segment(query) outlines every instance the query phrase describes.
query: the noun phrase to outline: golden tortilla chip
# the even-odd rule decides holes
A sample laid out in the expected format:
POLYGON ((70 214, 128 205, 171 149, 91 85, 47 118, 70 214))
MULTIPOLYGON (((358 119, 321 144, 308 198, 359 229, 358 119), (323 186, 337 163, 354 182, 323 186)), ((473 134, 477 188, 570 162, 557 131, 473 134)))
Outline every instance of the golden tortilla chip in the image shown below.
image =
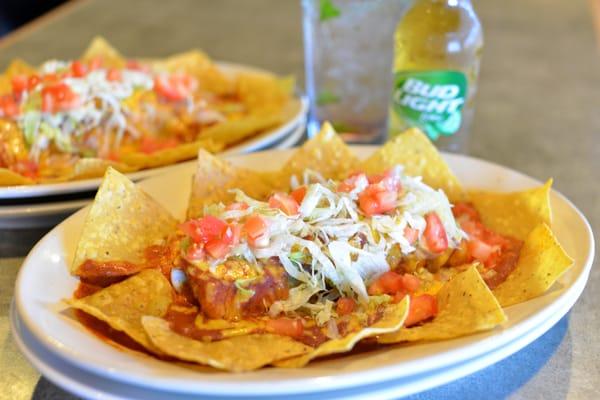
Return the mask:
POLYGON ((205 318, 201 315, 198 315, 193 324, 201 331, 219 331, 221 337, 226 338, 237 336, 243 336, 258 332, 260 330, 264 330, 264 324, 262 324, 258 321, 248 320, 231 321, 219 319, 209 319, 205 318))
POLYGON ((239 142, 251 135, 274 126, 283 122, 283 116, 280 112, 268 115, 258 114, 250 114, 239 119, 224 121, 204 129, 200 132, 199 139, 204 140, 210 140, 221 143, 225 146, 231 145, 239 142))
POLYGON ((256 334, 233 337, 213 342, 202 342, 178 334, 170 330, 168 322, 160 318, 150 317, 143 317, 142 322, 147 334, 155 346, 166 354, 182 360, 208 365, 215 368, 238 372, 254 370, 280 359, 291 357, 306 353, 311 348, 288 337, 270 334, 256 334))
POLYGON ((217 152, 223 150, 224 143, 205 139, 196 141, 157 151, 151 154, 147 154, 139 152, 131 153, 123 153, 120 157, 121 161, 130 166, 134 166, 138 169, 152 168, 174 164, 181 161, 189 160, 195 157, 200 149, 204 149, 210 152, 217 152))
POLYGON ((501 234, 524 240, 535 227, 542 223, 551 225, 550 193, 553 179, 549 179, 543 186, 523 191, 506 193, 475 191, 469 192, 469 199, 480 213, 484 224, 491 229, 501 234))
POLYGON ((100 58, 104 67, 121 68, 125 66, 126 62, 125 58, 101 36, 96 36, 90 43, 81 58, 83 61, 88 62, 96 58, 100 58))
POLYGON ((118 162, 96 158, 80 158, 75 164, 72 172, 70 176, 64 177, 64 180, 74 180, 100 177, 104 175, 109 167, 111 167, 122 173, 134 172, 138 168, 118 162))
POLYGON ((500 304, 504 307, 523 302, 541 295, 546 292, 563 273, 573 264, 573 260, 569 257, 559 243, 549 227, 545 224, 540 224, 529 233, 522 248, 516 268, 503 283, 498 286, 493 292, 500 304))
POLYGON ((481 277, 475 266, 471 266, 470 268, 452 278, 437 294, 439 312, 433 321, 409 328, 404 328, 396 332, 383 335, 377 338, 379 343, 394 343, 411 341, 448 339, 492 329, 506 320, 506 316, 498 302, 481 277))
POLYGON ((30 75, 36 73, 35 68, 24 61, 20 59, 16 59, 11 62, 7 68, 0 77, 0 95, 8 94, 12 93, 12 78, 17 75, 30 75))
POLYGON ((160 351, 155 347, 148 338, 142 325, 141 319, 145 316, 161 317, 165 315, 172 300, 172 288, 169 282, 158 269, 147 269, 119 283, 110 286, 84 298, 67 300, 68 304, 75 308, 83 311, 109 324, 112 328, 123 332, 145 348, 160 355, 160 351))
POLYGON ((423 182, 434 188, 443 190, 452 203, 464 199, 465 193, 458 180, 435 147, 429 140, 426 135, 416 128, 408 130, 389 141, 362 163, 361 169, 368 174, 379 173, 398 164, 403 165, 405 173, 410 176, 422 176, 423 182))
POLYGON ((71 268, 71 273, 76 274, 79 266, 85 261, 89 259, 100 262, 105 261, 125 261, 138 264, 144 261, 144 251, 148 246, 159 243, 168 235, 176 229, 177 221, 159 204, 124 176, 112 168, 108 168, 94 201, 87 215, 71 268))
POLYGON ((197 49, 192 50, 170 56, 162 62, 158 62, 158 65, 163 69, 170 72, 184 72, 194 74, 198 74, 207 69, 212 67, 213 63, 209 57, 202 51, 197 49))
POLYGON ((290 85, 289 79, 279 79, 275 76, 271 74, 258 72, 241 72, 236 75, 237 87, 237 94, 247 108, 251 110, 262 110, 279 109, 290 99, 294 85, 290 85))
POLYGON ((362 330, 339 339, 335 339, 328 341, 321 345, 311 352, 301 356, 288 359, 274 363, 275 366, 286 368, 297 368, 302 367, 307 364, 310 360, 328 355, 347 352, 351 351, 360 340, 370 337, 396 331, 402 326, 408 314, 409 306, 409 299, 407 295, 401 302, 394 304, 390 304, 386 307, 383 317, 376 323, 362 330))
POLYGON ((34 181, 21 175, 10 170, 6 168, 0 168, 0 186, 7 186, 20 185, 33 184, 34 181))
POLYGON ((289 180, 292 175, 301 176, 306 169, 317 171, 326 179, 333 179, 340 180, 346 178, 349 173, 353 172, 359 168, 359 161, 355 154, 345 143, 334 130, 330 123, 324 122, 319 133, 319 134, 307 142, 291 156, 283 168, 281 180, 289 185, 289 180))
POLYGON ((187 213, 187 218, 196 218, 203 214, 204 206, 221 202, 226 203, 233 201, 235 196, 228 190, 235 189, 240 189, 249 196, 256 199, 265 199, 271 192, 273 186, 270 182, 270 175, 236 167, 225 161, 200 149, 198 156, 198 162, 196 172, 193 179, 191 193, 187 213))

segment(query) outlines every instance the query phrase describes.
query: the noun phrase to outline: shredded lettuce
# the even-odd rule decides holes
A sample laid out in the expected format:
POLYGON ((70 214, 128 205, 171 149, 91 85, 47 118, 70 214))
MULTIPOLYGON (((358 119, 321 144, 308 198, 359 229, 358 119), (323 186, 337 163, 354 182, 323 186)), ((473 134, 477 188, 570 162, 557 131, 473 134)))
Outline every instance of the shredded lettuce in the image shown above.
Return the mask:
MULTIPOLYGON (((276 257, 296 286, 291 289, 287 300, 275 302, 270 309, 270 314, 288 313, 303 310, 324 323, 335 313, 331 305, 340 296, 348 296, 370 306, 390 301, 389 296, 375 297, 367 295, 367 286, 390 268, 387 262, 387 254, 395 247, 405 256, 417 252, 418 256, 433 257, 421 237, 426 225, 425 214, 435 211, 440 217, 448 235, 450 247, 455 247, 464 236, 453 217, 450 204, 443 192, 435 190, 422 183, 421 179, 403 175, 402 168, 398 167, 392 170, 392 178, 400 180, 403 188, 395 211, 384 215, 366 216, 357 204, 359 193, 370 184, 365 176, 358 176, 355 183, 358 187, 349 192, 337 192, 338 182, 327 181, 307 170, 303 177, 307 191, 300 205, 298 215, 287 215, 280 210, 269 207, 268 203, 251 198, 240 190, 233 190, 236 201, 248 204, 248 210, 225 211, 222 205, 212 210, 219 217, 243 223, 249 214, 261 214, 268 227, 265 242, 258 246, 251 246, 243 239, 229 254, 241 257, 251 264, 276 257), (418 230, 417 240, 410 243, 406 236, 406 228, 418 230)), ((293 178, 293 185, 299 186, 298 178, 293 178)))

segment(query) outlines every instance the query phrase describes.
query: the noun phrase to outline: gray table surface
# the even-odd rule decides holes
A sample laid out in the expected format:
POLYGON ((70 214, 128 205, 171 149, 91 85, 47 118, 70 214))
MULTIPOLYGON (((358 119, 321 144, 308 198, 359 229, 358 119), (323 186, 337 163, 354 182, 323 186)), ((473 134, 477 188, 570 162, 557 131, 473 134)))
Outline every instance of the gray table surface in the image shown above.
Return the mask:
MULTIPOLYGON (((600 232, 600 132, 600 72, 591 14, 587 2, 558 0, 482 0, 474 4, 485 28, 485 46, 477 109, 471 141, 471 154, 514 168, 541 180, 551 176, 555 178, 555 188, 569 197, 586 215, 596 232, 600 232)), ((0 67, 4 68, 13 57, 21 57, 36 64, 49 57, 74 58, 93 35, 102 34, 129 56, 161 56, 195 47, 203 48, 216 59, 250 64, 302 77, 302 47, 299 2, 295 0, 147 1, 86 1, 48 19, 0 44, 0 67)), ((597 261, 584 293, 571 312, 542 337, 513 356, 470 376, 413 397, 421 399, 449 398, 574 399, 600 399, 600 341, 596 338, 600 328, 597 300, 600 278, 597 261)), ((42 377, 17 350, 9 328, 8 312, 16 275, 25 254, 45 230, 0 230, 0 399, 61 399, 72 397, 42 377)))

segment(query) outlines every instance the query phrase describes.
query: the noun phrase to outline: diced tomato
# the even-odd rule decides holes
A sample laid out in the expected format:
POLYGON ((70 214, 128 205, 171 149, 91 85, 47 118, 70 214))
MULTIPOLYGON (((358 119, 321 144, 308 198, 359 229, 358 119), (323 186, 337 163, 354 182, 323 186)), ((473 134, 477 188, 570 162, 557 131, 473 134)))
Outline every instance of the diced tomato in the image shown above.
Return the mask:
POLYGON ((235 202, 231 204, 225 207, 226 211, 240 210, 240 211, 248 209, 248 204, 244 202, 235 202))
POLYGON ((5 95, 0 97, 0 116, 3 117, 10 117, 8 118, 14 117, 19 114, 19 107, 17 103, 12 95, 5 95))
POLYGON ((120 81, 122 77, 122 74, 120 70, 118 69, 112 68, 107 71, 107 80, 112 81, 120 81))
POLYGON ((79 97, 64 83, 57 83, 44 87, 42 90, 42 111, 47 112, 54 112, 67 110, 77 106, 79 103, 79 97))
POLYGON ((189 220, 181 224, 180 225, 180 229, 186 234, 191 237, 192 240, 197 243, 206 243, 211 240, 221 239, 226 232, 228 227, 227 223, 220 219, 209 215, 198 219, 189 220))
POLYGON ((380 295, 385 294, 385 290, 383 286, 379 280, 374 280, 369 286, 367 290, 368 294, 372 296, 376 296, 380 295))
POLYGON ((127 60, 126 67, 128 69, 140 71, 145 72, 149 71, 149 68, 145 65, 134 59, 127 60))
POLYGON ((202 233, 202 241, 207 242, 211 240, 220 239, 227 233, 228 225, 226 222, 216 217, 208 215, 200 219, 198 225, 202 233))
POLYGON ((180 229, 191 238, 195 245, 200 245, 212 258, 222 258, 228 253, 232 245, 238 242, 241 232, 239 226, 230 226, 224 221, 213 216, 206 216, 202 218, 187 221, 180 225, 180 229))
POLYGON ((433 213, 428 213, 425 217, 426 223, 426 227, 424 231, 424 235, 425 241, 429 250, 435 253, 440 253, 444 251, 448 248, 448 240, 446 232, 442 223, 439 217, 436 213, 432 212, 433 213))
POLYGON ((301 186, 296 189, 290 193, 290 196, 299 204, 301 204, 306 194, 307 190, 306 186, 301 186))
POLYGON ((207 243, 204 247, 205 251, 213 258, 223 258, 229 251, 232 245, 223 240, 212 240, 207 243))
POLYGON ((301 319, 295 319, 284 317, 279 318, 267 320, 266 325, 267 330, 273 333, 285 336, 288 336, 297 338, 302 336, 304 330, 303 323, 301 319))
POLYGON ((58 74, 54 73, 47 73, 42 76, 42 81, 47 84, 55 83, 59 81, 60 80, 60 76, 58 74))
POLYGON ((400 192, 402 188, 401 183, 398 177, 394 175, 392 170, 388 170, 381 174, 372 175, 368 177, 369 184, 379 184, 385 188, 386 190, 396 192, 400 192))
POLYGON ((499 253, 501 249, 499 245, 492 245, 474 237, 467 240, 467 250, 470 255, 475 259, 486 265, 486 266, 491 263, 493 256, 499 253))
POLYGON ((380 211, 382 213, 393 209, 396 207, 397 197, 397 193, 390 191, 382 191, 376 193, 373 195, 375 199, 379 205, 380 211))
POLYGON ((396 304, 402 301, 408 294, 406 291, 399 291, 393 295, 392 298, 391 302, 394 304, 396 304))
POLYGON ((472 204, 463 202, 458 203, 454 204, 452 210, 455 217, 467 216, 471 219, 475 220, 479 220, 479 214, 472 204))
POLYGON ((356 303, 354 299, 347 297, 343 297, 337 300, 336 309, 337 314, 341 316, 349 314, 353 312, 356 306, 356 303))
POLYGON ((191 243, 188 248, 186 254, 186 258, 189 260, 199 260, 204 259, 204 249, 202 244, 196 243, 191 243))
POLYGON ((359 197, 359 206, 364 213, 369 216, 371 216, 379 213, 379 206, 376 200, 371 196, 366 195, 362 195, 360 196, 359 197))
POLYGON ((198 85, 197 81, 192 76, 184 74, 174 74, 169 76, 157 76, 154 81, 154 88, 156 92, 167 100, 176 101, 183 100, 191 95, 198 85))
POLYGON ((270 197, 268 203, 270 208, 275 208, 279 209, 288 215, 297 215, 299 211, 299 205, 297 201, 292 197, 283 193, 276 193, 270 197))
POLYGON ((418 239, 419 231, 408 226, 407 225, 404 229, 404 235, 407 240, 410 244, 414 244, 417 240, 418 239))
POLYGON ((248 237, 248 241, 251 245, 256 247, 261 245, 268 232, 268 227, 266 222, 264 218, 257 214, 252 214, 246 221, 244 225, 244 230, 248 237))
POLYGON ((404 289, 402 275, 399 274, 393 271, 388 271, 383 274, 376 279, 370 286, 369 284, 368 293, 370 295, 393 294, 404 289))
POLYGON ((140 142, 139 146, 139 150, 144 153, 149 154, 153 153, 157 151, 175 147, 180 143, 177 138, 171 137, 163 139, 150 136, 143 136, 140 142))
POLYGON ((12 77, 11 81, 13 93, 17 96, 19 96, 24 92, 28 90, 28 80, 26 76, 24 75, 16 75, 12 77))
POLYGON ((113 150, 109 152, 107 156, 106 154, 106 159, 112 160, 117 162, 120 161, 120 155, 117 151, 113 150))
POLYGON ((453 207, 453 212, 462 229, 468 234, 468 238, 461 246, 466 254, 464 257, 468 261, 475 259, 484 264, 487 269, 494 269, 494 274, 484 274, 484 280, 490 289, 494 289, 497 285, 501 284, 514 269, 518 260, 521 247, 523 243, 516 239, 499 234, 487 228, 483 223, 479 214, 473 205, 469 203, 458 203, 453 207))
POLYGON ((419 278, 409 274, 402 275, 393 271, 387 271, 370 284, 368 288, 368 295, 378 295, 387 294, 392 295, 399 294, 401 299, 407 292, 410 293, 414 292, 419 288, 420 284, 419 278))
POLYGON ((89 71, 97 70, 97 69, 101 68, 104 63, 103 57, 97 56, 93 58, 88 62, 88 67, 89 71))
POLYGON ((87 66, 83 64, 80 60, 76 60, 72 62, 71 66, 71 70, 73 77, 80 78, 86 75, 88 71, 87 66))
POLYGON ((416 296, 411 296, 408 315, 404 323, 404 327, 409 327, 433 317, 437 316, 437 300, 434 296, 427 294, 416 296))
POLYGON ((370 184, 364 191, 359 194, 359 206, 364 213, 369 216, 380 214, 390 211, 396 208, 398 195, 395 191, 390 191, 384 188, 379 184, 370 184))
POLYGON ((34 74, 35 75, 31 75, 28 77, 27 84, 28 90, 32 90, 36 88, 41 82, 41 80, 39 76, 34 74))
POLYGON ((402 283, 404 288, 407 292, 412 293, 418 290, 420 286, 420 279, 417 277, 413 275, 409 274, 404 274, 402 277, 402 283))
POLYGON ((189 220, 184 222, 179 225, 179 229, 192 239, 193 242, 198 243, 203 242, 203 235, 200 229, 199 222, 198 218, 193 220, 189 220))
POLYGON ((362 179, 366 179, 367 178, 365 174, 363 173, 358 172, 352 174, 338 185, 337 190, 339 192, 350 192, 355 189, 356 186, 358 181, 362 179))
POLYGON ((9 168, 12 170, 24 176, 34 179, 38 177, 38 173, 39 167, 37 163, 33 161, 29 160, 19 160, 9 168))

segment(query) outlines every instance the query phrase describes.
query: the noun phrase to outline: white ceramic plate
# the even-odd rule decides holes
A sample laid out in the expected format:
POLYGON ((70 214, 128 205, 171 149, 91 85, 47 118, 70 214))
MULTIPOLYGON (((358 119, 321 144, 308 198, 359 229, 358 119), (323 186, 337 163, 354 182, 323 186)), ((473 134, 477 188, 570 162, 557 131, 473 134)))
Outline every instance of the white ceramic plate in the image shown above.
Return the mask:
MULTIPOLYGON (((186 400, 197 399, 195 394, 168 392, 162 390, 124 383, 97 375, 80 368, 64 360, 49 350, 32 335, 19 318, 13 301, 10 310, 10 321, 12 334, 18 347, 33 366, 48 379, 63 389, 86 399, 112 400, 121 399, 136 399, 151 400, 155 399, 186 400)), ((502 347, 478 357, 447 367, 408 377, 338 390, 296 394, 286 394, 286 399, 320 400, 335 399, 353 400, 366 399, 395 399, 430 389, 460 378, 489 366, 516 352, 549 330, 572 306, 576 299, 575 297, 570 301, 564 303, 561 310, 526 334, 502 347)), ((230 396, 209 395, 203 394, 203 400, 231 400, 230 396)), ((269 396, 267 395, 253 396, 249 394, 244 399, 279 399, 280 395, 269 396)), ((586 281, 582 281, 581 291, 586 281)))
MULTIPOLYGON (((565 249, 575 260, 574 266, 562 276, 552 290, 538 298, 506 309, 509 320, 500 329, 456 339, 432 343, 390 347, 376 351, 313 363, 302 369, 268 369, 242 374, 234 374, 212 370, 201 372, 162 362, 135 352, 118 350, 91 335, 65 313, 66 306, 59 300, 70 296, 78 281, 67 272, 86 211, 80 211, 55 228, 34 247, 21 268, 16 285, 16 306, 24 324, 44 347, 77 366, 112 380, 175 392, 217 395, 278 395, 338 390, 388 381, 420 376, 441 368, 449 368, 493 352, 500 360, 533 340, 553 325, 547 322, 564 315, 580 295, 588 276, 594 253, 593 237, 588 222, 569 201, 557 192, 553 192, 551 197, 554 213, 554 230, 565 249), (532 334, 537 328, 541 333, 532 334)), ((494 164, 464 156, 446 155, 448 162, 466 187, 496 190, 518 190, 541 184, 522 174, 494 164)), ((178 217, 183 217, 190 189, 189 184, 193 170, 185 165, 170 173, 141 183, 142 187, 178 217)), ((276 168, 289 156, 290 151, 271 151, 230 158, 238 164, 251 167, 276 168)), ((367 156, 374 148, 356 147, 361 156, 367 156)), ((482 362, 478 364, 481 368, 489 364, 482 362)), ((471 365, 470 373, 477 369, 471 365)))
POLYGON ((46 203, 19 205, 0 205, 0 229, 19 229, 52 226, 74 212, 90 203, 93 199, 79 199, 73 200, 46 203))
MULTIPOLYGON (((299 103, 298 110, 288 121, 225 150, 222 154, 229 155, 244 154, 267 148, 285 137, 295 128, 305 120, 308 109, 308 99, 304 96, 300 96, 296 99, 299 103)), ((0 187, 0 199, 10 199, 40 197, 93 190, 98 188, 101 178, 94 178, 82 180, 49 184, 29 185, 12 186, 0 187)), ((128 174, 129 178, 135 181, 164 173, 170 170, 174 165, 161 167, 144 170, 128 174)), ((254 67, 230 63, 218 62, 220 67, 233 74, 240 71, 266 72, 254 67)))

